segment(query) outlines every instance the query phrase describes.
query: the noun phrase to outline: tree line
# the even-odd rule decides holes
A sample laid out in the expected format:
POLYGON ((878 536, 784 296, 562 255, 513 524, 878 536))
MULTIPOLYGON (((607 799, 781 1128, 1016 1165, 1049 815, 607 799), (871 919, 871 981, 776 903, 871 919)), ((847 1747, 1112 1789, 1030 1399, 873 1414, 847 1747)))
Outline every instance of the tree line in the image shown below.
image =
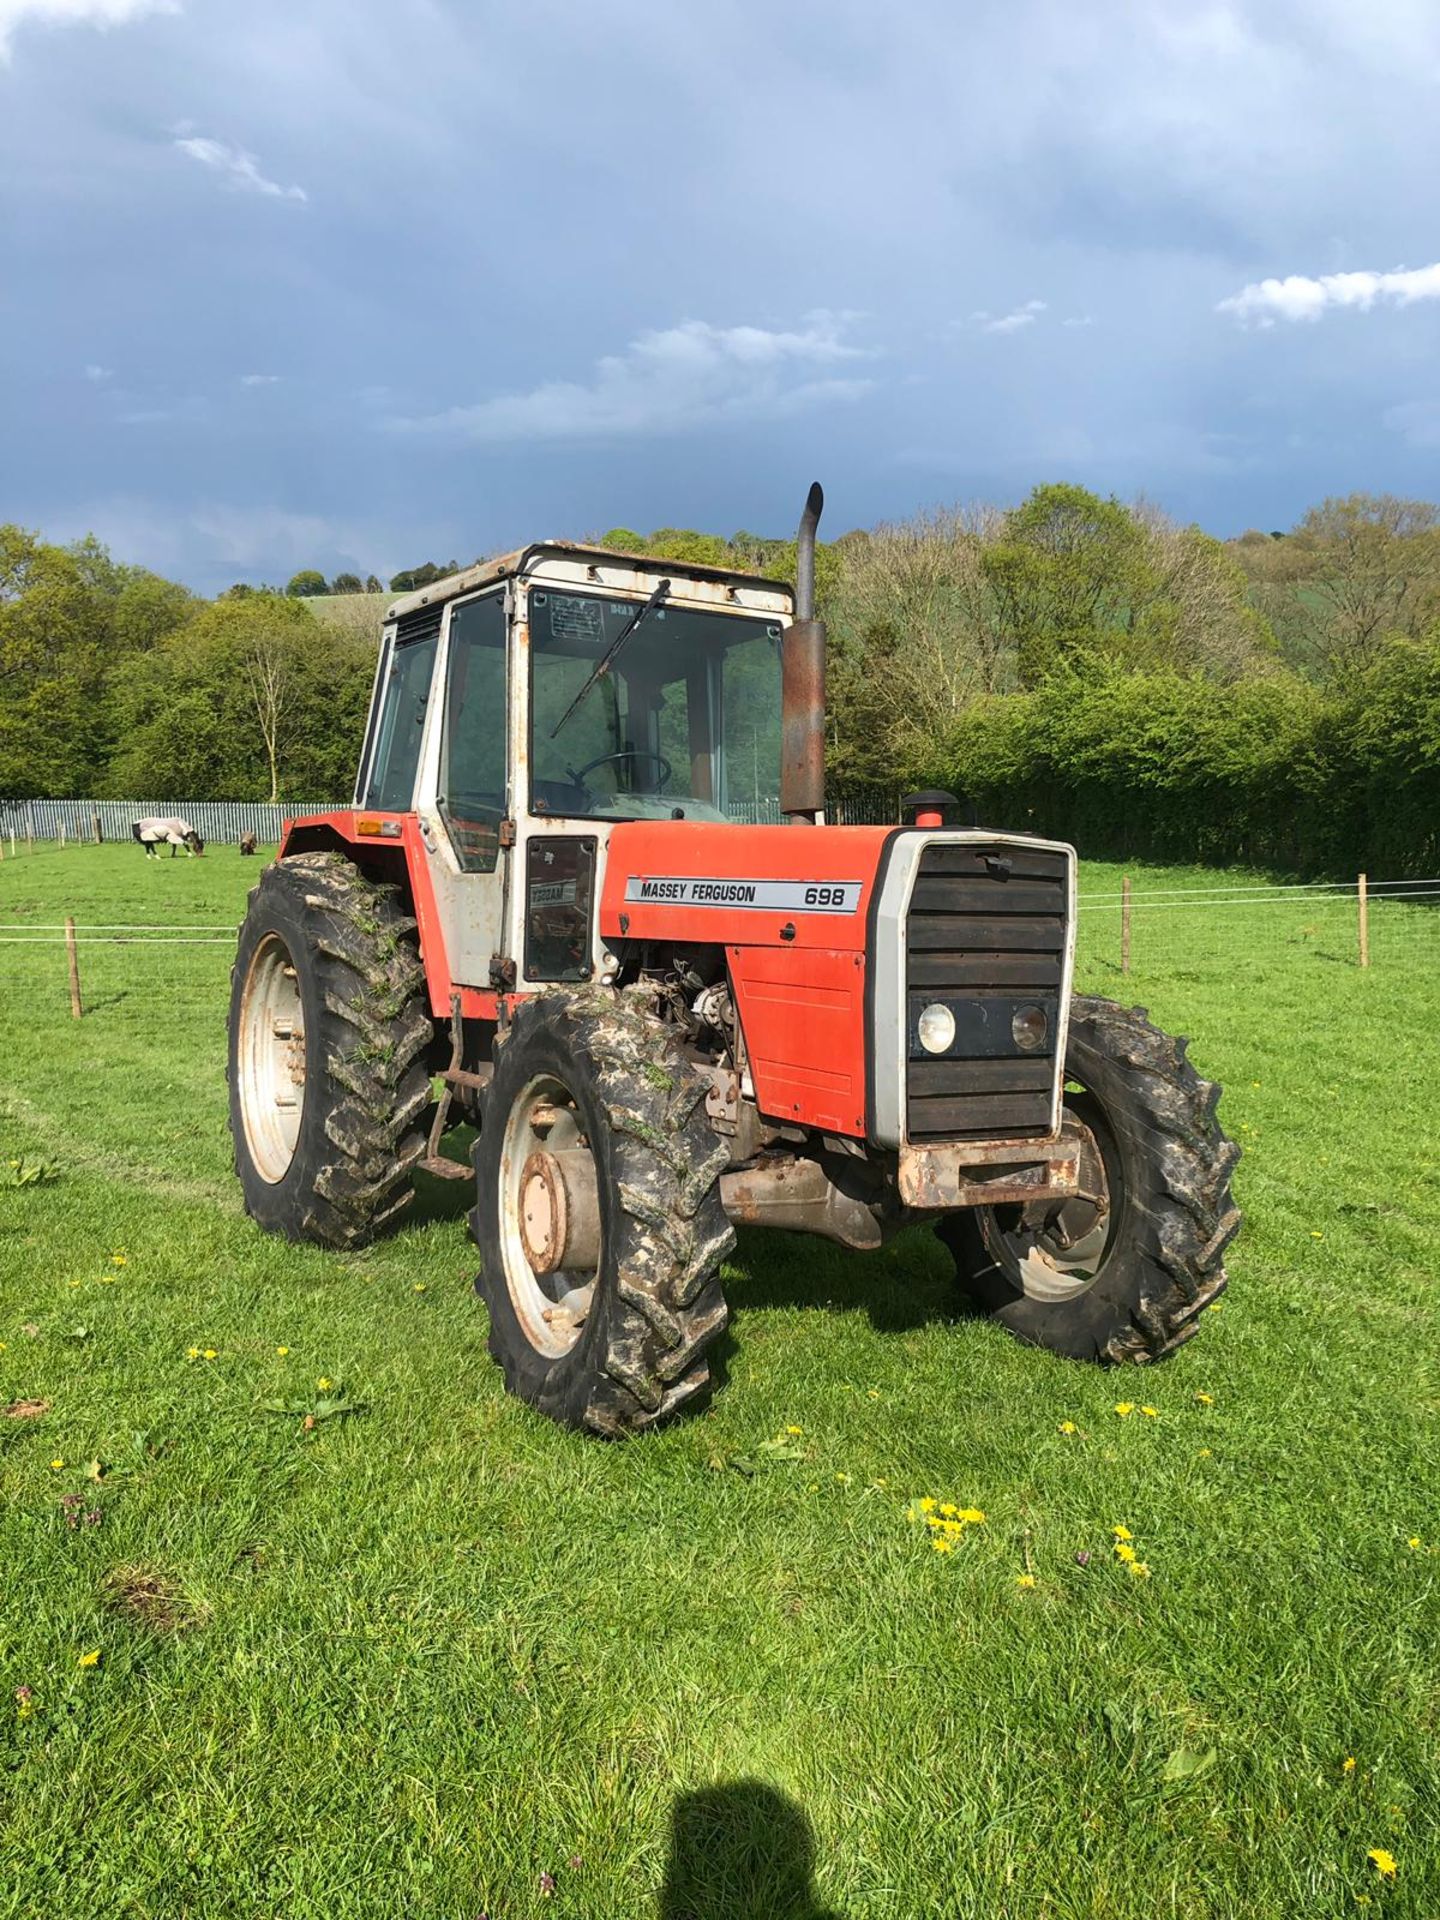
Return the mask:
MULTIPOLYGON (((829 768, 836 783, 890 794, 910 783, 948 786, 990 822, 1076 836, 1085 851, 1276 862, 1300 869, 1412 871, 1440 854, 1440 507, 1375 494, 1325 500, 1290 529, 1219 541, 1140 502, 1127 505, 1069 485, 1044 485, 1014 508, 950 507, 821 543, 816 594, 830 629, 829 768)), ((368 704, 382 602, 376 576, 297 574, 284 590, 237 586, 208 603, 151 572, 116 561, 93 539, 62 547, 9 526, 0 530, 0 796, 314 799, 348 792, 368 704)), ((598 537, 606 547, 794 579, 795 543, 752 534, 616 528, 598 537)), ((393 592, 426 585, 456 567, 428 562, 391 579, 393 592)))

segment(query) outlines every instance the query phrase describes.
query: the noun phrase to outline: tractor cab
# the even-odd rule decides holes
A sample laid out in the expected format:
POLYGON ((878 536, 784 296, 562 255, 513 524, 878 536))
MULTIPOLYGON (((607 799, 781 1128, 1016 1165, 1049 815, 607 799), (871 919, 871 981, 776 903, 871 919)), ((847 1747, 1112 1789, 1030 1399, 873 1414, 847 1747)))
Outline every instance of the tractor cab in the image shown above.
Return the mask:
POLYGON ((587 911, 614 826, 627 821, 770 824, 780 820, 782 637, 794 611, 792 590, 780 583, 589 548, 544 543, 477 567, 394 604, 387 618, 355 803, 361 812, 414 818, 424 839, 453 983, 488 990, 510 956, 526 980, 577 979, 605 970, 587 911), (506 887, 511 864, 525 879, 506 887))

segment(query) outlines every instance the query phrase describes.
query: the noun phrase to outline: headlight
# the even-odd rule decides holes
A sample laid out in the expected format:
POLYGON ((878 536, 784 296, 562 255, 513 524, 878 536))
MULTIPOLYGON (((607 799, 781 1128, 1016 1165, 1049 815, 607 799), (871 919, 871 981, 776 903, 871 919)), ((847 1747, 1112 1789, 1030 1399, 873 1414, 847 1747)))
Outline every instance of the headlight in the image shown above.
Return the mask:
POLYGON ((1012 1035, 1017 1046, 1024 1052, 1034 1052, 1042 1048, 1048 1038, 1049 1026, 1047 1015, 1041 1007, 1031 1006, 1018 1009, 1012 1018, 1012 1035))
POLYGON ((939 1003, 933 1003, 924 1008, 917 1023, 917 1032, 920 1043, 927 1052, 937 1055, 946 1052, 955 1041, 956 1027, 954 1015, 948 1007, 939 1003))

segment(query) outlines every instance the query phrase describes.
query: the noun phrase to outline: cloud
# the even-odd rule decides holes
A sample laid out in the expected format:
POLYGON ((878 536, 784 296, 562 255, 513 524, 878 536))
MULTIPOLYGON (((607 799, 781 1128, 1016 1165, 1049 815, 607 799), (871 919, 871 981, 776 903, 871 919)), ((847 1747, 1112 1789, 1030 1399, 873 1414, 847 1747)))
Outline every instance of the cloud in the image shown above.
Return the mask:
POLYGON ((174 146, 200 164, 220 172, 230 186, 236 189, 303 203, 308 197, 304 189, 297 185, 285 187, 261 174, 256 157, 240 148, 204 136, 176 137, 174 146))
POLYGON ((851 315, 813 313, 800 331, 774 331, 752 326, 719 328, 698 320, 640 334, 620 355, 602 357, 590 382, 548 381, 524 393, 506 395, 420 419, 392 421, 398 427, 451 431, 475 441, 602 439, 668 434, 733 419, 782 417, 823 402, 851 400, 870 389, 870 380, 829 376, 829 369, 870 357, 868 351, 846 343, 840 336, 851 315))
POLYGON ((248 373, 240 376, 240 384, 246 388, 258 388, 280 383, 281 376, 268 373, 248 373))
POLYGON ((1312 277, 1296 275, 1268 279, 1245 286, 1239 293, 1219 302, 1216 311, 1232 314, 1241 322, 1268 329, 1277 321, 1315 321, 1331 308, 1356 308, 1365 312, 1380 302, 1407 306, 1417 301, 1440 298, 1440 263, 1415 270, 1401 268, 1386 272, 1354 271, 1312 277))
POLYGON ((1021 306, 1001 316, 992 316, 987 310, 980 310, 970 317, 985 333, 1006 334, 1015 332, 1033 324, 1038 315, 1046 311, 1047 302, 1037 299, 1032 299, 1021 306))
POLYGON ((1088 314, 1065 317, 1061 323, 1063 327, 1071 329, 1087 328, 1095 324, 1094 317, 1088 314))
POLYGON ((27 21, 47 25, 90 24, 104 29, 149 14, 179 12, 178 0, 0 0, 0 64, 9 63, 11 41, 18 26, 27 21))
POLYGON ((113 370, 91 362, 85 366, 83 370, 85 380, 95 384, 101 384, 112 378, 113 370))
POLYGON ((1429 450, 1440 448, 1440 402, 1429 400, 1407 402, 1390 408, 1383 414, 1383 423, 1389 429, 1400 434, 1408 445, 1415 448, 1429 450))

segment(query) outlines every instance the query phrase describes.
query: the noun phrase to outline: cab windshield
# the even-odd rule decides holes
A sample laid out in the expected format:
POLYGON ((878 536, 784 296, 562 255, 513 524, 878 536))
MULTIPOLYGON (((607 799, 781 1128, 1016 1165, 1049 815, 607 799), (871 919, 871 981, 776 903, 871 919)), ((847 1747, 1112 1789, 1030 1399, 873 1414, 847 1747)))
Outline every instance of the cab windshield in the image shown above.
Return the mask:
POLYGON ((777 818, 781 735, 780 626, 775 622, 687 608, 668 600, 652 608, 630 634, 606 671, 564 717, 596 666, 645 602, 537 586, 529 594, 532 808, 536 813, 614 819, 668 818, 751 821, 777 818))

